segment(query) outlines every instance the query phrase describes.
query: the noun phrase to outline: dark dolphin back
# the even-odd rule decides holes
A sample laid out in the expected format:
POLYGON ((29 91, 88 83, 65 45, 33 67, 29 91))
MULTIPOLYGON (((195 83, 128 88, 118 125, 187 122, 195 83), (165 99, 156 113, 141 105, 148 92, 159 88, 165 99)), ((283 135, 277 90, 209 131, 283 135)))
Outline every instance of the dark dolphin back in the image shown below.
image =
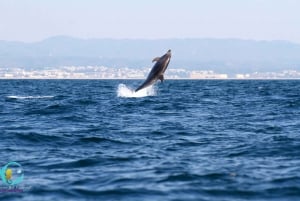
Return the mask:
POLYGON ((162 75, 165 71, 170 61, 170 58, 167 64, 165 65, 166 60, 167 60, 169 56, 168 52, 161 57, 160 58, 155 64, 151 70, 147 78, 141 86, 140 86, 135 90, 136 92, 141 89, 151 85, 157 80, 158 80, 160 75, 162 75))

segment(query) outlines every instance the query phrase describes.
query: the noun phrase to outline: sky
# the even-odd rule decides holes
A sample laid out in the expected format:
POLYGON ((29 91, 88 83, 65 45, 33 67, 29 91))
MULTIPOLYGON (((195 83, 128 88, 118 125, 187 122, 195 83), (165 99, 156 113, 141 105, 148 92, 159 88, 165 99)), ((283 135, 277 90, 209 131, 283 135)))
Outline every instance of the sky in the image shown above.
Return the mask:
POLYGON ((62 35, 82 38, 145 39, 186 38, 234 38, 256 40, 285 40, 293 42, 300 43, 300 0, 104 0, 0 0, 0 40, 31 42, 39 41, 53 36, 62 35))

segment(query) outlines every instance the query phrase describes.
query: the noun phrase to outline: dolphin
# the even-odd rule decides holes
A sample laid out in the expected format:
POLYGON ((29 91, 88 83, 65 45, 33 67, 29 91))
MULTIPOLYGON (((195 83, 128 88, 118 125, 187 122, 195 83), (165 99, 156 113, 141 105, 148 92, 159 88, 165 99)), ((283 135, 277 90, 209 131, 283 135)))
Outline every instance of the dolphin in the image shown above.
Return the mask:
POLYGON ((153 84, 159 79, 162 83, 164 79, 164 74, 167 68, 171 58, 171 50, 168 50, 167 53, 160 57, 157 57, 152 60, 152 62, 156 62, 152 69, 151 70, 147 78, 142 85, 141 85, 134 91, 136 92, 153 84))

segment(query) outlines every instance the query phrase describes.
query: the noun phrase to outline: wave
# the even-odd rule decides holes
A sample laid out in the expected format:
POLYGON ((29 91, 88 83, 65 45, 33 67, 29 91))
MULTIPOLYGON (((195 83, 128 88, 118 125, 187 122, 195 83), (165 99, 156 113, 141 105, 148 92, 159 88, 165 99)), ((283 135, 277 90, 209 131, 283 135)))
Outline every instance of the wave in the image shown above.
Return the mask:
POLYGON ((7 96, 7 98, 12 99, 43 99, 48 98, 52 98, 55 96, 7 96))
POLYGON ((130 98, 132 97, 137 98, 149 96, 155 96, 157 95, 157 91, 154 85, 152 85, 148 87, 138 91, 139 92, 134 92, 136 91, 128 87, 124 84, 119 84, 118 87, 117 92, 117 96, 120 97, 130 98))

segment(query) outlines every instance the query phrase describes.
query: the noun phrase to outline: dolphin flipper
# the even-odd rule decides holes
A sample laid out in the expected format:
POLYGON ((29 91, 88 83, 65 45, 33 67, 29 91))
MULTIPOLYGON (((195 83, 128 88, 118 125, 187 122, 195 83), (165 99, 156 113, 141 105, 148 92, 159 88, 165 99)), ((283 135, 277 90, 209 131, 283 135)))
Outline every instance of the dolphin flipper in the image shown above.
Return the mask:
POLYGON ((164 77, 162 73, 158 78, 162 83, 164 81, 164 77))

